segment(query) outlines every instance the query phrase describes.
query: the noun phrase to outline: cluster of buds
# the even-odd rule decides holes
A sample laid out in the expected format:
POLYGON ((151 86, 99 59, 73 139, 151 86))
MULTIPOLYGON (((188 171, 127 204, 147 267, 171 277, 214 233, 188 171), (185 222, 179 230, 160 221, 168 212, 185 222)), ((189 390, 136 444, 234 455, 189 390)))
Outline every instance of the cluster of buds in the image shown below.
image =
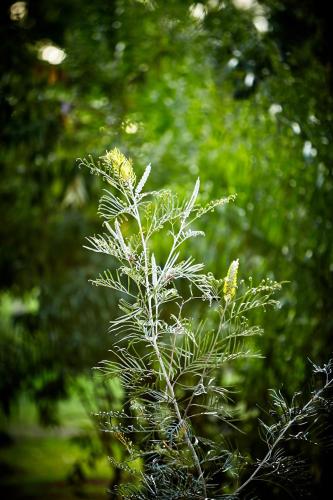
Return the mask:
POLYGON ((239 259, 233 261, 230 265, 224 282, 223 291, 225 300, 228 302, 233 299, 235 295, 237 286, 237 279, 239 264, 239 259))
POLYGON ((127 158, 118 148, 115 148, 110 151, 107 151, 105 155, 101 158, 112 170, 113 174, 117 180, 121 183, 134 185, 136 178, 132 165, 132 160, 127 158))
POLYGON ((175 279, 175 275, 171 272, 170 272, 166 273, 166 274, 164 278, 164 281, 168 283, 169 282, 174 280, 175 279))

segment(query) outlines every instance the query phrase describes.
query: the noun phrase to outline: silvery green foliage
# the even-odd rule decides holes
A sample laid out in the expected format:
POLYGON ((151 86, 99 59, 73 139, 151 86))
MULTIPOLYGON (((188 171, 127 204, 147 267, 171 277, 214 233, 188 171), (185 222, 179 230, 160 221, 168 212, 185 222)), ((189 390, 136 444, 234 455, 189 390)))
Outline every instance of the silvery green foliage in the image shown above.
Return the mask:
MULTIPOLYGON (((236 359, 257 356, 246 345, 246 337, 261 334, 261 327, 249 323, 247 316, 250 311, 278 304, 272 296, 281 286, 277 283, 266 279, 257 286, 237 284, 238 260, 233 261, 225 278, 216 278, 210 273, 205 273, 203 264, 195 262, 193 258, 182 255, 182 244, 188 239, 204 236, 203 232, 195 229, 195 222, 204 215, 234 199, 233 195, 202 205, 197 202, 200 184, 198 179, 188 200, 181 202, 170 190, 144 191, 151 169, 150 164, 137 184, 131 161, 114 149, 96 163, 90 158, 81 162, 110 185, 104 192, 99 205, 99 213, 104 221, 105 232, 88 238, 87 248, 117 259, 118 267, 104 272, 93 281, 94 285, 107 287, 119 294, 119 316, 109 325, 113 339, 113 347, 110 359, 102 362, 99 369, 109 377, 119 379, 127 395, 123 407, 100 415, 105 431, 111 432, 122 445, 126 458, 120 461, 110 456, 111 463, 125 472, 126 483, 115 488, 114 494, 123 499, 230 499, 239 498, 253 481, 265 475, 271 462, 283 464, 286 460, 277 444, 291 433, 294 423, 300 422, 302 412, 287 419, 289 410, 286 406, 274 427, 263 426, 269 450, 242 485, 237 480, 244 461, 238 452, 229 451, 222 434, 218 433, 215 439, 202 434, 202 419, 213 422, 219 430, 219 425, 235 427, 228 388, 220 386, 221 371, 236 359), (152 249, 151 240, 156 235, 169 238, 170 246, 166 259, 162 262, 157 259, 152 249), (187 315, 188 305, 204 302, 207 308, 206 318, 199 321, 187 315), (227 490, 218 479, 226 472, 228 477, 227 490)), ((284 408, 280 395, 274 393, 274 402, 284 408)), ((309 412, 312 402, 303 408, 309 412)))

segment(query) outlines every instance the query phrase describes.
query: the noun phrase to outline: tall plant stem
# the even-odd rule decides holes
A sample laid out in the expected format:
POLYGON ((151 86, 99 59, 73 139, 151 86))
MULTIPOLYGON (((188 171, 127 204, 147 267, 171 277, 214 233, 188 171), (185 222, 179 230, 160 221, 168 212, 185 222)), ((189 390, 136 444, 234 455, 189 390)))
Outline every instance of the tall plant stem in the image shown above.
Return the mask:
MULTIPOLYGON (((169 393, 173 405, 180 425, 185 423, 182 417, 168 373, 161 355, 157 341, 158 335, 158 306, 155 302, 155 310, 156 316, 154 321, 152 309, 150 285, 148 277, 148 268, 149 270, 148 260, 147 243, 143 232, 139 210, 136 205, 134 197, 133 197, 135 212, 135 217, 138 225, 144 256, 145 265, 146 285, 148 304, 152 335, 151 342, 163 374, 169 393)), ((185 430, 185 437, 186 443, 191 453, 198 472, 199 478, 202 484, 202 489, 205 499, 207 496, 207 492, 205 480, 199 459, 186 429, 185 430)), ((169 262, 174 251, 183 226, 182 224, 168 257, 166 267, 169 262)))
MULTIPOLYGON (((161 355, 159 349, 157 342, 156 337, 155 337, 152 344, 154 349, 162 371, 163 375, 165 379, 166 383, 178 420, 181 425, 185 423, 181 415, 180 411, 175 395, 173 387, 170 380, 166 369, 161 355)), ((207 492, 206 485, 203 473, 199 459, 186 429, 185 430, 185 437, 186 443, 192 455, 195 464, 202 484, 202 488, 205 498, 207 497, 207 492)))

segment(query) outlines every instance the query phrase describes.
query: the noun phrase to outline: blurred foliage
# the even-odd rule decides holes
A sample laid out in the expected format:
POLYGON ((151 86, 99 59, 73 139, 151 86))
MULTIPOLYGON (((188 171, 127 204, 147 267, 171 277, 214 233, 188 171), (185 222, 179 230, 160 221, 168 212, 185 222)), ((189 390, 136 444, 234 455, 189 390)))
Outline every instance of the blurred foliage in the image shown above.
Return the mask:
MULTIPOLYGON (((216 275, 224 276, 231 260, 239 257, 241 275, 289 281, 282 294, 282 311, 259 320, 265 323, 265 336, 256 341, 265 358, 238 366, 238 371, 227 375, 242 384, 241 402, 245 411, 267 397, 267 387, 283 387, 290 394, 306 382, 310 371, 306 358, 324 362, 332 350, 333 269, 332 236, 333 181, 332 176, 332 47, 330 43, 328 2, 285 0, 208 0, 196 3, 185 0, 108 0, 64 0, 12 2, 5 0, 1 2, 1 107, 0 266, 1 278, 0 391, 4 410, 8 412, 19 393, 27 391, 38 403, 44 421, 55 421, 55 402, 66 397, 70 380, 103 359, 112 340, 105 333, 116 298, 91 288, 87 280, 99 273, 101 261, 82 249, 85 237, 98 229, 95 208, 100 186, 97 180, 76 167, 75 159, 88 153, 98 156, 116 144, 133 157, 140 172, 148 160, 153 164, 152 181, 155 186, 167 185, 181 194, 199 174, 203 188, 202 197, 207 199, 237 192, 237 201, 205 225, 209 250, 204 250, 201 241, 192 249, 216 275), (59 48, 49 58, 46 48, 59 48), (63 62, 54 65, 55 59, 65 55, 63 62)), ((163 242, 158 242, 158 251, 164 252, 163 242)))

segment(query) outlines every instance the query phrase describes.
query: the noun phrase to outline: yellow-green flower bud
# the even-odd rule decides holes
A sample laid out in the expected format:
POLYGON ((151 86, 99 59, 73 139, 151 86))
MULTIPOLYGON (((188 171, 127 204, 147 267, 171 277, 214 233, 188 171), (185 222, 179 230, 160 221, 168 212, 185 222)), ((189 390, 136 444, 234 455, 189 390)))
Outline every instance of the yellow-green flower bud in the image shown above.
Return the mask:
POLYGON ((223 290, 225 300, 230 301, 235 296, 237 285, 237 279, 239 264, 239 259, 237 259, 232 262, 229 267, 227 275, 225 279, 223 290))
POLYGON ((136 178, 135 174, 132 167, 132 160, 127 158, 118 148, 115 148, 110 151, 106 152, 105 156, 102 157, 105 163, 111 167, 114 175, 120 182, 125 183, 130 183, 134 185, 136 178))

